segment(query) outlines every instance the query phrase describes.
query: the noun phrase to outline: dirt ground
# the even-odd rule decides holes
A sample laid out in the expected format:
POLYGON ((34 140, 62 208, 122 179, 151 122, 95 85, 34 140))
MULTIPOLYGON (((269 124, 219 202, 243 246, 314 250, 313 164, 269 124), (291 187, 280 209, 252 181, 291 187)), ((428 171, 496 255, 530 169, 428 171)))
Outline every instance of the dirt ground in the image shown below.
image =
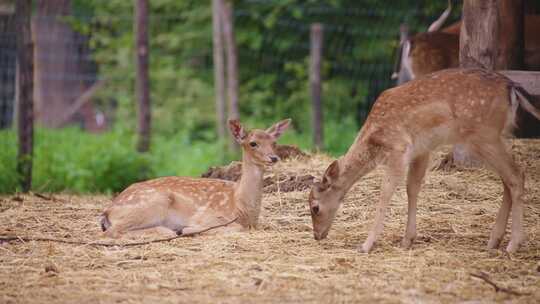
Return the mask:
MULTIPOLYGON (((486 245, 502 196, 502 187, 497 177, 485 169, 470 169, 429 172, 419 200, 418 225, 418 240, 410 251, 399 247, 406 218, 406 196, 403 185, 393 199, 383 235, 371 254, 360 254, 355 248, 366 238, 368 228, 372 221, 379 188, 380 171, 376 171, 360 180, 347 195, 328 238, 317 243, 312 237, 311 224, 306 202, 308 190, 285 192, 279 190, 265 193, 259 230, 225 235, 204 235, 135 247, 98 247, 34 241, 0 244, 0 303, 225 303, 308 302, 331 303, 454 303, 458 302, 477 303, 507 302, 518 303, 540 303, 540 141, 514 141, 513 147, 515 158, 526 171, 525 224, 530 239, 518 253, 510 255, 501 250, 487 250, 486 245), (524 295, 514 295, 499 290, 470 274, 484 274, 498 286, 524 295)), ((98 223, 99 213, 111 198, 106 196, 80 196, 65 194, 48 195, 43 197, 29 195, 0 197, 0 236, 47 237, 92 242, 97 240, 115 242, 102 238, 98 223)), ((280 174, 314 175, 318 178, 332 159, 319 155, 307 159, 284 161, 266 176, 279 178, 280 174)), ((509 241, 507 234, 503 246, 509 241)))

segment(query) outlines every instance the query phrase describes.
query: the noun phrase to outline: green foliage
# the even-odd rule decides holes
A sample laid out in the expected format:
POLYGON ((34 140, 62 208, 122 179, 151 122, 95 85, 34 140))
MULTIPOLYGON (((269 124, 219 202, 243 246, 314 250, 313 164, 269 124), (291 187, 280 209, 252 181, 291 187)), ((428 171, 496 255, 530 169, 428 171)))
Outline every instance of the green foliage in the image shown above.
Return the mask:
MULTIPOLYGON (((135 182, 161 176, 198 176, 210 166, 222 165, 240 157, 226 155, 223 151, 223 143, 204 140, 192 140, 191 136, 185 133, 180 133, 170 136, 154 136, 150 153, 139 154, 134 150, 135 142, 133 134, 117 130, 98 135, 84 132, 75 128, 59 130, 38 129, 35 135, 32 190, 42 192, 70 191, 82 193, 111 193, 118 192, 135 182)), ((0 140, 2 147, 0 154, 0 193, 11 193, 20 190, 16 170, 16 155, 17 139, 14 131, 0 131, 0 140)), ((352 142, 357 131, 352 120, 346 120, 339 124, 327 124, 325 129, 326 135, 339 134, 339 136, 327 136, 327 149, 334 155, 341 155, 352 142)), ((306 150, 310 148, 311 134, 307 133, 299 134, 294 129, 286 132, 279 142, 283 144, 294 144, 306 150)), ((269 126, 259 123, 252 127, 264 128, 269 126)))
MULTIPOLYGON (((68 190, 78 192, 118 192, 135 182, 158 176, 179 175, 199 175, 210 165, 219 165, 226 160, 221 154, 220 144, 204 142, 192 142, 187 135, 178 135, 170 137, 160 136, 155 137, 152 152, 145 154, 137 153, 134 148, 135 144, 134 136, 120 131, 114 131, 99 135, 90 134, 73 128, 60 130, 37 129, 34 151, 33 189, 39 191, 50 191, 54 192, 68 190)), ((16 191, 18 187, 15 163, 17 146, 15 133, 11 131, 0 131, 0 138, 5 149, 0 150, 0 170, 4 173, 0 175, 0 193, 7 193, 16 191)))
MULTIPOLYGON (((236 34, 239 56, 241 117, 267 122, 283 117, 292 117, 300 133, 310 129, 310 99, 308 82, 309 28, 313 22, 321 22, 324 26, 323 98, 330 106, 326 115, 327 121, 349 117, 353 120, 359 120, 358 113, 367 111, 370 100, 365 100, 373 77, 384 80, 376 86, 379 90, 390 85, 391 66, 400 23, 407 20, 413 31, 424 30, 434 18, 426 18, 426 15, 438 16, 447 5, 446 1, 424 1, 402 0, 397 1, 357 0, 306 1, 302 0, 234 0, 236 34), (333 96, 338 91, 339 99, 333 96)), ((214 102, 212 62, 212 16, 211 1, 187 0, 150 0, 150 72, 153 107, 154 130, 161 134, 194 133, 197 139, 201 132, 214 137, 214 102)), ((117 102, 117 123, 122 123, 127 131, 135 127, 134 68, 133 1, 115 0, 73 0, 77 16, 70 21, 76 29, 90 35, 94 58, 98 65, 100 75, 108 80, 109 84, 101 94, 101 103, 117 102)), ((459 8, 455 8, 454 15, 459 14, 459 8)))
MULTIPOLYGON (((108 83, 94 100, 107 114, 114 113, 114 130, 102 135, 86 134, 77 129, 53 131, 40 129, 36 132, 33 185, 34 189, 40 191, 116 192, 137 181, 156 176, 173 175, 200 175, 208 166, 222 164, 235 158, 223 154, 223 143, 216 142, 213 85, 211 0, 150 0, 150 72, 152 111, 152 151, 144 155, 135 152, 133 132, 136 128, 135 81, 133 19, 133 1, 119 0, 72 0, 74 16, 65 20, 75 29, 89 36, 93 59, 98 67, 98 76, 108 83)), ((325 137, 325 151, 336 156, 345 152, 353 141, 359 128, 359 117, 366 116, 370 101, 366 96, 376 97, 379 91, 391 85, 390 76, 400 23, 406 20, 413 32, 423 30, 446 8, 446 1, 408 0, 383 1, 377 0, 235 0, 235 26, 239 61, 241 118, 246 126, 265 127, 278 120, 288 117, 293 119, 294 130, 286 132, 280 142, 295 145, 307 150, 311 149, 311 102, 309 88, 309 44, 310 24, 317 22, 324 24, 324 45, 322 70, 325 137)), ((0 131, 0 193, 17 190, 16 160, 16 135, 10 131, 0 131)), ((454 20, 460 11, 458 6, 454 11, 454 20)))
POLYGON ((18 177, 16 164, 17 154, 17 137, 15 133, 6 131, 0 131, 0 193, 13 192, 18 190, 18 177))

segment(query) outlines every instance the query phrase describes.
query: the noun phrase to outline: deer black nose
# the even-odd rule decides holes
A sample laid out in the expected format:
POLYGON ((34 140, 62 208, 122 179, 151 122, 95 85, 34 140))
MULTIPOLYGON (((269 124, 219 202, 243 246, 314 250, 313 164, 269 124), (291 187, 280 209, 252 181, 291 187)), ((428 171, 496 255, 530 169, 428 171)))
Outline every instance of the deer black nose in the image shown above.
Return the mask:
POLYGON ((270 156, 270 158, 271 162, 275 163, 280 159, 276 156, 270 156))

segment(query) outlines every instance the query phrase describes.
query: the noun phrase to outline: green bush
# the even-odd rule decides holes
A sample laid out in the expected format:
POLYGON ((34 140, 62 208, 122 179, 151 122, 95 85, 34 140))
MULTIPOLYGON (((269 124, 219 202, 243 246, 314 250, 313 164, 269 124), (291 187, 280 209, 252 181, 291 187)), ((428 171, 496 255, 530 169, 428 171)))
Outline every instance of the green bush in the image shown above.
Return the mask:
POLYGON ((15 132, 5 131, 0 131, 0 193, 15 192, 18 188, 18 177, 16 169, 17 145, 17 137, 15 132))
MULTIPOLYGON (((32 189, 39 192, 49 192, 70 191, 80 193, 109 193, 118 192, 135 182, 161 176, 198 176, 210 166, 221 165, 235 159, 240 159, 240 155, 228 155, 223 148, 223 144, 211 139, 193 139, 193 136, 186 133, 178 133, 172 136, 153 135, 151 152, 142 154, 135 151, 135 136, 131 133, 116 130, 101 134, 90 134, 75 128, 58 130, 37 129, 35 135, 32 189)), ((0 131, 0 141, 2 145, 0 152, 0 193, 12 193, 20 190, 16 171, 17 139, 15 131, 0 131)), ((344 119, 340 124, 332 123, 325 124, 326 140, 326 151, 335 156, 343 154, 353 141, 357 131, 353 119, 344 119)), ((284 134, 279 143, 296 145, 305 150, 311 147, 311 132, 299 133, 292 128, 284 134)), ((265 129, 269 124, 247 122, 246 125, 265 129)))

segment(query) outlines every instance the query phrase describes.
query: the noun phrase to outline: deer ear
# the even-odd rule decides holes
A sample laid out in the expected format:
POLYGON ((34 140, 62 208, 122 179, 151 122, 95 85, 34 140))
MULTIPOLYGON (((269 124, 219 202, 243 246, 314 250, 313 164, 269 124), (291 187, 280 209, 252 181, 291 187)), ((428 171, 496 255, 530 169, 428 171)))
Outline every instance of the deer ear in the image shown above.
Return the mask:
POLYGON ((323 186, 327 187, 329 186, 338 178, 339 174, 339 167, 338 162, 336 159, 335 161, 331 163, 329 167, 326 170, 323 176, 322 183, 323 186))
POLYGON ((244 128, 237 119, 229 119, 228 121, 229 127, 231 134, 237 143, 242 144, 243 141, 247 135, 247 134, 244 128))
POLYGON ((280 137, 287 128, 289 127, 292 120, 290 119, 286 119, 276 123, 266 130, 267 134, 268 133, 276 139, 280 137))

